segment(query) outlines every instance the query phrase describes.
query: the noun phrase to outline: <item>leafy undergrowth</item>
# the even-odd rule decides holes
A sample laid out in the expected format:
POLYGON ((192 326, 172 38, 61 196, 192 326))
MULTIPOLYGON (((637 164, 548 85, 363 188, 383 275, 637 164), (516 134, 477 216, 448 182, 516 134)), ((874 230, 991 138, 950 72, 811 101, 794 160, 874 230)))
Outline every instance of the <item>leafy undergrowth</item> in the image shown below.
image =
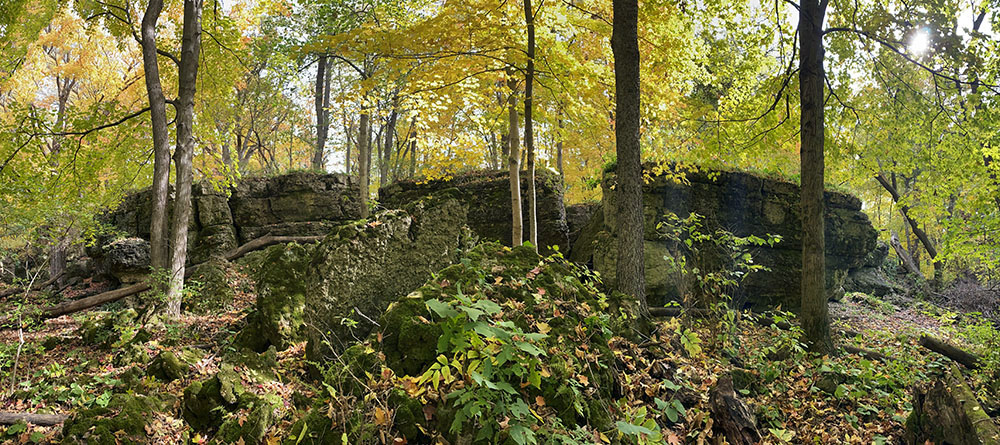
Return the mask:
MULTIPOLYGON (((798 332, 757 323, 750 314, 706 319, 683 317, 656 321, 649 336, 638 335, 629 302, 601 292, 599 277, 558 258, 543 259, 525 250, 494 247, 479 248, 461 264, 445 269, 426 285, 390 308, 380 321, 384 329, 325 363, 307 363, 302 342, 282 352, 241 353, 231 342, 255 296, 237 291, 235 303, 213 316, 187 316, 169 323, 124 309, 54 319, 25 334, 15 375, 13 371, 19 332, 2 330, 0 356, 0 411, 76 414, 63 426, 47 428, 21 424, 0 430, 0 440, 15 443, 291 443, 574 443, 715 443, 719 432, 709 409, 709 394, 719 377, 729 374, 739 395, 752 407, 765 443, 897 443, 902 435, 914 384, 927 381, 948 362, 916 344, 920 335, 928 332, 974 349, 996 335, 969 318, 925 303, 891 302, 856 293, 833 307, 838 342, 880 352, 889 358, 884 362, 849 354, 818 358, 803 351, 798 332)), ((989 391, 987 373, 972 374, 971 384, 981 395, 989 391)))

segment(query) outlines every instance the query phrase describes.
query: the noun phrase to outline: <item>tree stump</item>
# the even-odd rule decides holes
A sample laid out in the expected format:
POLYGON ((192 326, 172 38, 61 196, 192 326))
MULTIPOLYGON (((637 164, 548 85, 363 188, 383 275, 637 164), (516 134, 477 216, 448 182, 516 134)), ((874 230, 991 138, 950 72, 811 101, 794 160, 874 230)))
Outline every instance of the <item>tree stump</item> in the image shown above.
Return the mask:
POLYGON ((761 435, 756 426, 756 421, 752 411, 738 396, 734 391, 732 377, 729 373, 721 376, 710 392, 710 409, 717 429, 722 431, 727 441, 733 445, 755 444, 761 440, 761 435))
POLYGON ((907 420, 905 438, 907 444, 946 443, 957 445, 1000 445, 1000 430, 979 404, 971 390, 967 385, 957 365, 953 364, 946 375, 938 379, 929 388, 917 386, 914 390, 913 410, 907 420))

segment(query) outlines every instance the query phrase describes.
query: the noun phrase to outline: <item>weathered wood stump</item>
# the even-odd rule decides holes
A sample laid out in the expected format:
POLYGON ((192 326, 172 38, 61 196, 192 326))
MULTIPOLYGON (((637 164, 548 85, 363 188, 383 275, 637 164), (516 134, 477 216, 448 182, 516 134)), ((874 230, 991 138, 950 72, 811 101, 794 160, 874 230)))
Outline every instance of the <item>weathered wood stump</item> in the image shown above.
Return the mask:
POLYGON ((734 445, 755 444, 761 440, 761 435, 756 426, 756 420, 751 409, 740 399, 734 390, 732 376, 728 373, 722 376, 710 392, 710 409, 717 429, 723 433, 728 443, 734 445))
POLYGON ((1000 430, 983 409, 966 383, 957 365, 952 364, 946 375, 938 379, 929 387, 915 387, 914 392, 913 410, 906 422, 906 444, 920 444, 931 443, 961 445, 1000 445, 1000 430))

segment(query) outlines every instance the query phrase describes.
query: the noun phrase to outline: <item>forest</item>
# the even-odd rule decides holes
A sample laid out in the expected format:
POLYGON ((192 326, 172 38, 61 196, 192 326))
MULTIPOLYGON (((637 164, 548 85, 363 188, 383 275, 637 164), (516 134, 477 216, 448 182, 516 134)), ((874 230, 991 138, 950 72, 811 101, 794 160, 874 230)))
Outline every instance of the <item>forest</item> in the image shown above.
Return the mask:
POLYGON ((1000 164, 1000 0, 0 0, 0 443, 189 444, 1000 444, 1000 164))

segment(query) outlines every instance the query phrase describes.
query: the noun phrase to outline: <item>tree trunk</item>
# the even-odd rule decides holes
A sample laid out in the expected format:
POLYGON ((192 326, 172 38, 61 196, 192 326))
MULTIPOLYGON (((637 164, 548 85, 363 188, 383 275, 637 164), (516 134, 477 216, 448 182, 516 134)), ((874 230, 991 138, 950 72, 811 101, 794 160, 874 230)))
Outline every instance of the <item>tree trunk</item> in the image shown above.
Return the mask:
POLYGON ((508 69, 508 86, 510 90, 510 95, 508 99, 509 135, 508 141, 509 145, 508 155, 509 174, 512 214, 512 246, 520 246, 523 241, 523 229, 522 208, 520 186, 520 157, 518 121, 516 106, 517 100, 517 83, 513 76, 515 72, 513 69, 508 69))
POLYGON ((366 219, 369 215, 369 203, 370 163, 371 159, 370 154, 370 145, 369 141, 370 133, 370 118, 367 109, 363 109, 359 119, 359 134, 357 152, 358 150, 358 173, 360 193, 361 217, 366 219))
POLYGON ((351 135, 354 131, 353 124, 353 118, 349 121, 345 112, 344 119, 344 126, 346 142, 345 165, 345 172, 347 175, 351 175, 351 160, 352 142, 353 140, 351 135))
POLYGON ((159 75, 156 45, 156 24, 161 13, 163 5, 163 0, 150 0, 142 20, 141 31, 141 42, 147 94, 149 99, 154 155, 154 162, 150 234, 150 261, 153 270, 163 270, 168 267, 169 259, 167 239, 167 207, 169 188, 170 149, 169 145, 165 101, 159 75))
POLYGON ((395 108, 395 99, 392 104, 394 108, 390 113, 389 120, 385 129, 384 144, 381 157, 380 172, 380 188, 388 185, 390 174, 391 157, 394 146, 393 140, 397 123, 398 114, 395 108))
MULTIPOLYGON (((940 278, 943 268, 943 266, 937 257, 937 251, 933 244, 924 230, 920 228, 915 220, 910 215, 910 208, 905 205, 899 205, 899 210, 909 228, 917 238, 928 254, 934 268, 934 276, 935 286, 939 285, 940 278)), ((881 173, 876 175, 876 179, 890 195, 894 203, 898 204, 901 197, 896 187, 891 183, 881 173)), ((913 261, 917 266, 919 272, 919 262, 913 261)), ((907 240, 909 243, 909 236, 907 240)))
POLYGON ((919 267, 910 256, 908 252, 903 247, 899 240, 897 233, 892 230, 890 240, 890 245, 896 253, 905 269, 915 276, 924 279, 919 267))
POLYGON ((49 258, 48 271, 49 277, 56 277, 56 287, 62 287, 65 280, 62 277, 65 271, 67 263, 66 252, 69 242, 69 235, 66 234, 57 238, 51 247, 49 253, 49 258))
POLYGON ((181 302, 184 280, 187 248, 188 226, 191 215, 191 192, 193 177, 192 164, 194 145, 193 125, 194 113, 194 101, 200 52, 202 0, 185 0, 181 56, 179 74, 179 86, 177 122, 177 145, 174 156, 176 171, 176 198, 174 204, 171 269, 171 273, 167 295, 167 314, 174 316, 180 315, 181 302))
POLYGON ((533 87, 535 47, 535 36, 534 15, 531 0, 524 0, 524 9, 527 31, 527 64, 524 105, 525 113, 525 143, 528 183, 528 213, 529 239, 537 253, 538 249, 536 195, 535 166, 535 153, 533 129, 533 87))
POLYGON ((741 400, 734 390, 731 374, 725 374, 719 378, 716 384, 709 392, 709 403, 712 416, 716 423, 715 429, 720 430, 728 443, 735 445, 746 445, 755 444, 761 441, 762 437, 756 425, 756 420, 752 410, 741 400))
POLYGON ((328 56, 320 56, 317 63, 317 71, 315 83, 315 95, 314 100, 316 116, 316 142, 315 149, 311 164, 312 170, 322 170, 324 167, 324 150, 326 142, 328 129, 328 123, 326 117, 328 113, 324 99, 328 100, 327 74, 328 56))
POLYGON ((806 342, 812 352, 829 353, 834 351, 830 334, 825 282, 824 232, 823 196, 824 192, 824 50, 822 41, 823 33, 822 25, 826 7, 826 0, 802 0, 800 7, 799 23, 800 43, 800 69, 799 74, 801 106, 800 140, 802 240, 801 319, 806 342))
POLYGON ((29 413, 7 412, 0 412, 0 425, 11 425, 22 422, 40 426, 52 426, 61 424, 68 416, 63 414, 39 414, 29 413))
POLYGON ((409 177, 411 178, 415 177, 416 167, 416 161, 417 139, 417 133, 414 128, 410 142, 410 148, 409 152, 410 158, 409 173, 409 177))
POLYGON ((625 294, 634 296, 640 304, 640 315, 645 318, 649 317, 645 296, 643 237, 642 176, 640 141, 640 57, 637 38, 638 0, 613 0, 613 23, 612 44, 615 79, 615 124, 617 167, 617 183, 616 196, 618 203, 617 233, 618 237, 618 246, 615 283, 618 290, 625 294))
POLYGON ((560 109, 560 117, 557 121, 557 125, 558 131, 556 136, 557 138, 556 149, 556 153, 557 171, 562 178, 564 176, 563 163, 563 136, 562 131, 564 128, 564 123, 561 117, 562 113, 560 109))

